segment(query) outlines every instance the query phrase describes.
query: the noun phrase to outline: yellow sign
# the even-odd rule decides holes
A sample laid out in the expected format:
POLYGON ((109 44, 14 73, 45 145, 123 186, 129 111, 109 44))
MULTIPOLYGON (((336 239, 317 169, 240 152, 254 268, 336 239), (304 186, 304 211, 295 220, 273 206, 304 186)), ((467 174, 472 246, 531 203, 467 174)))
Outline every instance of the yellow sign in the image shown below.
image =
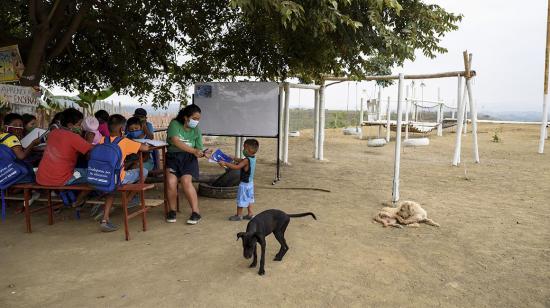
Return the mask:
POLYGON ((24 71, 24 67, 17 45, 10 45, 12 46, 0 47, 0 83, 9 82, 14 82, 19 80, 24 71))

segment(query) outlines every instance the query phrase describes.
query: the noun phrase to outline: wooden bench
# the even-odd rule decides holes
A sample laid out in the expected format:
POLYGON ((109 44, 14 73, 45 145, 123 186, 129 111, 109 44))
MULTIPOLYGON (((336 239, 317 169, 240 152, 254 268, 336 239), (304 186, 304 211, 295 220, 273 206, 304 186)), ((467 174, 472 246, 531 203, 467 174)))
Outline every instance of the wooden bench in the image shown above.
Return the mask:
MULTIPOLYGON (((48 211, 48 224, 52 225, 54 222, 53 212, 55 208, 52 201, 51 190, 66 191, 66 190, 87 191, 91 191, 96 190, 88 184, 67 186, 44 186, 33 183, 27 183, 25 184, 17 184, 12 186, 14 189, 23 189, 24 199, 24 207, 26 230, 28 233, 32 233, 31 220, 31 214, 35 212, 47 209, 48 211), (31 210, 29 203, 31 192, 33 190, 44 190, 47 194, 47 207, 44 207, 31 210)), ((121 204, 124 215, 123 215, 125 231, 125 236, 126 240, 130 239, 128 224, 128 220, 141 214, 142 219, 143 231, 146 231, 147 227, 146 214, 148 209, 145 203, 144 192, 154 188, 154 184, 149 184, 139 183, 137 184, 128 184, 120 186, 117 191, 121 193, 121 204), (138 192, 141 200, 140 208, 132 213, 128 213, 128 194, 132 192, 138 192)))

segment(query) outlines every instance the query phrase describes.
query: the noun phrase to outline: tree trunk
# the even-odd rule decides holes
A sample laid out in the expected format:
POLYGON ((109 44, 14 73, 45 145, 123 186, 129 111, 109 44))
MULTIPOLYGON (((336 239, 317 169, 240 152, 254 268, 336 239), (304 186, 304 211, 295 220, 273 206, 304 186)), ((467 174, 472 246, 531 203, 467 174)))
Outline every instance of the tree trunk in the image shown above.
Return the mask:
POLYGON ((23 86, 39 86, 42 75, 45 54, 45 50, 49 40, 49 34, 47 29, 47 25, 43 25, 38 26, 36 30, 33 34, 32 44, 29 52, 28 53, 27 59, 25 59, 25 69, 22 76, 21 75, 20 84, 23 86))

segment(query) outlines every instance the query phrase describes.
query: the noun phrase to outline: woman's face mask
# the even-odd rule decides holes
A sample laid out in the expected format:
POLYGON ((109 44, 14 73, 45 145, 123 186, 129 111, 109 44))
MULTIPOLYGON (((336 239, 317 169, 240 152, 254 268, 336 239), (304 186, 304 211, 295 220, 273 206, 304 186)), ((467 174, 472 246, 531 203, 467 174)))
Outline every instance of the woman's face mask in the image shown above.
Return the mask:
POLYGON ((191 118, 192 119, 189 119, 188 125, 190 128, 194 128, 198 126, 197 125, 199 124, 199 121, 197 120, 195 120, 191 118))

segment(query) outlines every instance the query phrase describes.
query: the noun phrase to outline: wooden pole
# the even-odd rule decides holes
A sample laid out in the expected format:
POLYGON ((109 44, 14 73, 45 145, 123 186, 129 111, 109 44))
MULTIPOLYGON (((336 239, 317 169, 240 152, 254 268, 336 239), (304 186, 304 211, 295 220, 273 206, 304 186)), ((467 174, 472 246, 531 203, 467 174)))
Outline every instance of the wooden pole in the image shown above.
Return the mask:
MULTIPOLYGON (((420 79, 429 79, 444 78, 455 77, 458 75, 465 76, 466 72, 464 71, 455 71, 451 72, 447 72, 430 74, 424 74, 404 75, 404 79, 413 79, 411 80, 420 79)), ((363 78, 361 78, 361 81, 367 81, 390 80, 395 80, 399 79, 399 75, 384 75, 380 76, 366 76, 363 78)), ((347 77, 323 76, 325 81, 357 81, 357 80, 347 77)), ((470 77, 474 77, 476 74, 476 72, 472 70, 470 72, 470 77)))
POLYGON ((405 140, 408 140, 409 138, 409 109, 411 104, 410 103, 409 91, 409 87, 407 84, 406 91, 406 98, 405 105, 406 103, 405 118, 405 140))
MULTIPOLYGON (((377 107, 377 121, 381 121, 381 112, 382 104, 381 106, 382 94, 382 89, 383 88, 379 87, 377 103, 376 105, 377 107)), ((381 135, 381 131, 382 127, 380 126, 379 126, 378 133, 378 137, 379 139, 381 135)))
POLYGON ((320 98, 319 103, 319 109, 320 107, 319 114, 319 147, 318 160, 323 160, 324 158, 324 150, 325 128, 325 87, 324 82, 323 80, 320 88, 319 91, 320 98))
POLYGON ((314 103, 314 151, 313 156, 316 160, 318 158, 319 140, 319 90, 315 90, 314 103))
POLYGON ((387 120, 386 118, 387 123, 386 128, 386 142, 390 143, 391 133, 391 117, 390 102, 390 98, 388 95, 387 102, 386 114, 387 120))
POLYGON ((442 136, 443 132, 443 128, 442 126, 443 122, 442 109, 442 105, 440 93, 440 89, 438 86, 438 95, 437 99, 439 103, 439 104, 437 112, 437 124, 438 122, 437 131, 437 136, 442 136))
MULTIPOLYGON (((471 77, 466 79, 466 84, 468 92, 468 96, 470 111, 470 115, 472 123, 472 133, 473 149, 474 163, 480 163, 479 152, 478 142, 477 129, 477 110, 476 105, 474 100, 473 91, 471 83, 471 77)), ((468 71, 470 70, 472 63, 472 56, 471 52, 468 56, 468 71)))
POLYGON ((279 89, 279 136, 278 141, 279 141, 278 145, 279 149, 279 158, 278 156, 279 161, 282 161, 283 153, 282 155, 284 132, 284 94, 285 96, 284 90, 284 86, 280 84, 279 89))
POLYGON ((550 46, 550 0, 548 1, 547 24, 547 33, 546 42, 545 59, 544 82, 543 110, 540 132, 540 136, 538 153, 543 155, 544 151, 545 140, 547 137, 547 130, 546 126, 548 125, 548 80, 549 68, 550 46))
POLYGON ((392 201, 395 206, 400 197, 399 193, 400 165, 401 139, 402 115, 403 96, 404 76, 403 74, 399 74, 398 92, 397 113, 397 121, 396 138, 395 151, 394 168, 394 172, 392 192, 392 201))
POLYGON ((361 125, 364 120, 364 99, 362 96, 360 99, 360 107, 359 124, 360 131, 359 135, 359 139, 363 140, 363 130, 362 125, 361 125))
POLYGON ((284 118, 285 118, 284 123, 284 132, 283 153, 283 162, 284 164, 288 164, 288 156, 289 134, 289 130, 290 114, 289 109, 290 111, 289 105, 290 91, 289 84, 285 83, 284 87, 285 93, 285 97, 284 118))
POLYGON ((464 113, 465 104, 462 104, 462 78, 459 74, 458 77, 457 100, 457 124, 455 144, 455 148, 452 165, 457 167, 460 159, 461 145, 461 141, 463 125, 464 113))

